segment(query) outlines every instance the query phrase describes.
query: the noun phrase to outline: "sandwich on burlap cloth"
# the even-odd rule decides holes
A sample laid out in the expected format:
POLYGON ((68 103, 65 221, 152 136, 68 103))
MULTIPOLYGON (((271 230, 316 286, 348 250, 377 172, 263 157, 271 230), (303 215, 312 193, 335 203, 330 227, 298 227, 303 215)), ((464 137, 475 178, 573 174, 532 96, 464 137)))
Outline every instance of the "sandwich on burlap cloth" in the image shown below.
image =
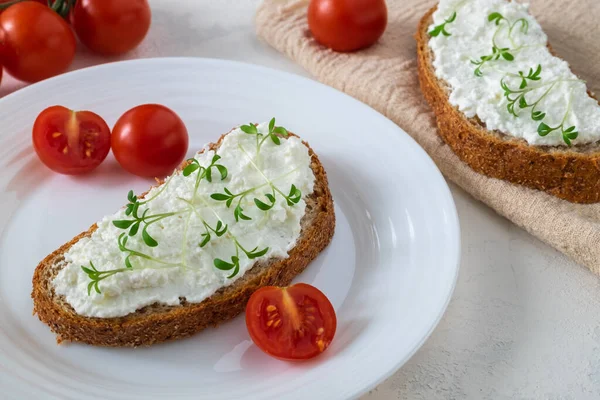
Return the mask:
MULTIPOLYGON (((420 92, 417 70, 416 42, 413 37, 420 19, 437 2, 428 0, 387 0, 388 12, 388 25, 386 31, 377 44, 365 50, 350 54, 336 53, 321 46, 312 39, 307 25, 306 12, 307 0, 264 0, 257 10, 256 25, 258 36, 302 66, 320 81, 344 92, 366 103, 393 121, 409 134, 423 147, 446 177, 511 221, 588 268, 600 276, 600 204, 574 204, 539 191, 484 176, 475 172, 458 158, 437 134, 434 115, 420 92)), ((543 27, 556 54, 569 62, 574 73, 587 82, 588 87, 592 92, 600 93, 600 44, 597 21, 600 16, 600 2, 596 0, 532 0, 530 10, 543 27)))

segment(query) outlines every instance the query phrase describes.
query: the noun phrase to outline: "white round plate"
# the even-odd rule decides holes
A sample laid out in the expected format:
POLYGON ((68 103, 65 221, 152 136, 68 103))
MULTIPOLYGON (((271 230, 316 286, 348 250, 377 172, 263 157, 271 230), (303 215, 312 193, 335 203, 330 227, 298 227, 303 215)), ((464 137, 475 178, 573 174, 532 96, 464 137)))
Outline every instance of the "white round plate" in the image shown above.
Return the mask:
POLYGON ((344 399, 358 397, 394 372, 422 345, 443 314, 455 285, 459 260, 459 226, 451 194, 440 172, 422 149, 396 125, 359 101, 311 80, 257 66, 211 59, 176 58, 139 60, 105 65, 73 72, 30 86, 0 100, 0 386, 3 399, 249 399, 344 399), (277 122, 308 141, 325 165, 334 199, 337 221, 335 237, 329 247, 295 280, 318 286, 332 301, 338 316, 338 332, 330 348, 317 359, 301 363, 282 362, 264 355, 250 340, 242 317, 184 340, 142 348, 103 348, 77 344, 56 345, 54 334, 32 314, 31 277, 41 259, 106 214, 125 204, 127 190, 144 191, 151 183, 123 172, 111 155, 91 176, 69 177, 52 173, 41 164, 31 146, 31 126, 39 111, 57 103, 75 109, 91 110, 103 116, 111 126, 124 111, 141 103, 161 103, 175 110, 185 122, 190 134, 190 155, 234 126, 277 117, 277 122))

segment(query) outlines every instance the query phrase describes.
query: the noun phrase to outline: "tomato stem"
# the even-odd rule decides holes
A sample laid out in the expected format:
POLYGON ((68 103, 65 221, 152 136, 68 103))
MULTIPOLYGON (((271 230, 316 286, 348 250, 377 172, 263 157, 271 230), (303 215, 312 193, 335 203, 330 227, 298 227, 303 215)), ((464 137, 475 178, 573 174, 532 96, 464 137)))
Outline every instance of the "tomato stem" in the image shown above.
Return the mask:
POLYGON ((67 18, 71 9, 75 4, 76 0, 48 0, 48 6, 64 18, 67 18))
MULTIPOLYGON (((48 0, 47 3, 49 8, 56 12, 64 18, 67 18, 71 9, 75 6, 76 0, 48 0)), ((8 8, 13 5, 30 0, 12 0, 7 2, 0 4, 0 11, 4 10, 8 8)))

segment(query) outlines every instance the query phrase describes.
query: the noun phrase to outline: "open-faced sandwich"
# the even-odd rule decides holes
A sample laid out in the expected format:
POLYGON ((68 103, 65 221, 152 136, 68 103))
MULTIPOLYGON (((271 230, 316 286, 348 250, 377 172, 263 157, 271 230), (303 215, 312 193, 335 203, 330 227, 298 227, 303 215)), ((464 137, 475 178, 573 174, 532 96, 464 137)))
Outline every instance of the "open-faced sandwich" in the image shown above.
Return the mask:
POLYGON ((423 94, 435 113, 440 135, 458 156, 477 172, 540 190, 573 202, 591 203, 600 201, 600 105, 587 88, 585 82, 573 74, 567 62, 555 55, 540 25, 528 12, 528 6, 515 1, 499 0, 442 0, 421 19, 416 37, 417 41, 419 78, 423 94))
POLYGON ((185 337, 230 319, 243 311, 251 294, 259 288, 270 285, 287 285, 328 245, 334 232, 335 218, 332 199, 325 172, 318 158, 308 145, 281 127, 276 127, 274 118, 270 123, 242 126, 222 136, 217 143, 209 145, 157 186, 140 196, 130 192, 125 207, 103 219, 46 257, 35 270, 33 281, 34 313, 56 333, 58 341, 75 341, 104 346, 140 346, 185 337))

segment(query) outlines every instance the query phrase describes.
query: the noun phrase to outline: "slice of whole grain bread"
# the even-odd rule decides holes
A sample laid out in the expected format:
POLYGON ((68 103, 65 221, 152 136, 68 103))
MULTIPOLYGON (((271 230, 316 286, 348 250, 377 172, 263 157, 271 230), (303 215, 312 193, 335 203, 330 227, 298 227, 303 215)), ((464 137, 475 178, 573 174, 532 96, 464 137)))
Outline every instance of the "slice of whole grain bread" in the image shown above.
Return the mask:
MULTIPOLYGON (((71 341, 103 346, 145 346, 189 336, 211 326, 216 326, 242 313, 251 294, 260 287, 272 285, 286 286, 331 242, 335 227, 335 217, 333 203, 325 171, 317 156, 306 142, 311 158, 311 168, 315 176, 314 192, 306 197, 306 211, 301 220, 301 234, 294 248, 289 251, 289 257, 284 259, 271 259, 257 263, 233 284, 220 290, 200 303, 189 303, 182 297, 178 306, 154 304, 122 317, 110 318, 92 318, 78 315, 62 296, 56 294, 51 282, 64 265, 64 253, 81 238, 89 236, 97 229, 96 224, 56 250, 41 261, 34 272, 32 297, 34 304, 34 312, 42 322, 46 323, 57 336, 57 342, 71 341)), ((214 150, 219 146, 225 134, 217 142, 208 147, 214 150)))
POLYGON ((474 170, 482 174, 543 191, 560 198, 577 203, 593 203, 600 202, 600 143, 578 145, 568 148, 561 146, 532 146, 522 139, 518 139, 500 132, 487 130, 484 124, 477 118, 468 118, 454 106, 449 103, 449 88, 447 83, 437 78, 432 64, 434 56, 428 45, 430 37, 427 30, 433 21, 432 16, 437 7, 433 7, 422 17, 415 35, 417 46, 418 74, 422 93, 434 111, 440 136, 451 148, 457 156, 474 170))

